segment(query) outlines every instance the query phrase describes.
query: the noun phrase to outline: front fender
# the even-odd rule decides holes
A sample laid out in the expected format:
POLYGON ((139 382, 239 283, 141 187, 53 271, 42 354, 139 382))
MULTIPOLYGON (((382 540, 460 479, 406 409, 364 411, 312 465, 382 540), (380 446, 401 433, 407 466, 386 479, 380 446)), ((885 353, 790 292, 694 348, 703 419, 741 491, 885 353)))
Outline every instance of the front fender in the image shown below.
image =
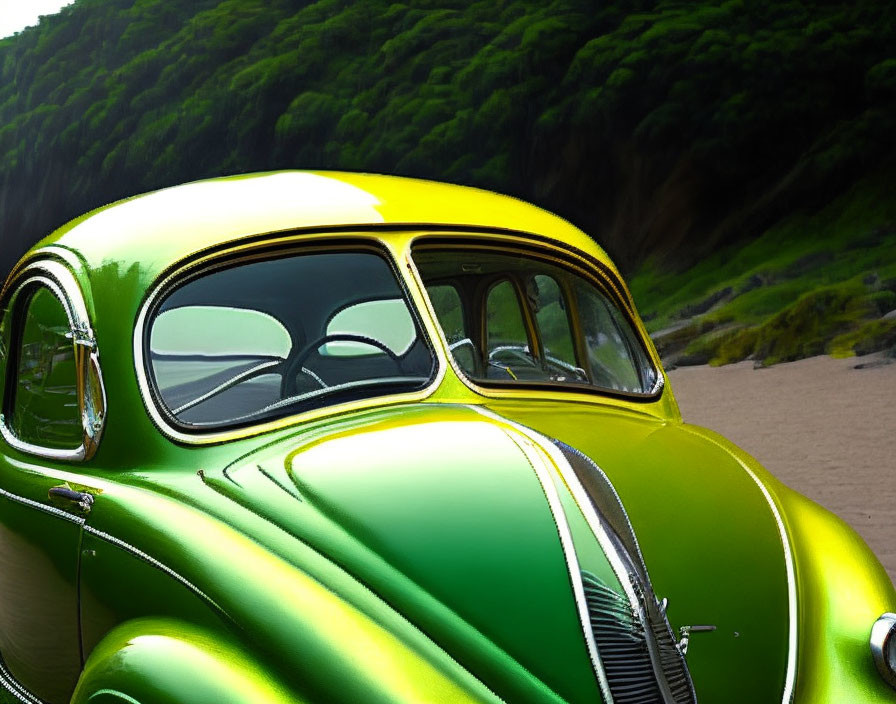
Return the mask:
POLYGON ((168 619, 140 619, 120 625, 109 633, 90 655, 72 699, 72 704, 207 704, 211 702, 227 702, 231 704, 300 704, 307 700, 283 687, 272 674, 225 636, 200 629, 190 624, 168 619))
POLYGON ((846 702, 850 704, 896 704, 896 692, 885 683, 875 668, 870 649, 870 634, 872 626, 883 613, 896 611, 896 591, 887 573, 863 539, 839 517, 778 481, 753 458, 724 438, 704 429, 694 430, 724 448, 765 487, 780 513, 792 554, 797 608, 797 661, 793 703, 846 702))
POLYGON ((896 702, 896 692, 884 683, 873 662, 869 644, 870 632, 874 623, 883 613, 896 611, 896 592, 886 572, 863 540, 839 518, 797 493, 787 490, 778 492, 793 549, 799 608, 798 650, 799 655, 795 691, 797 704, 817 702, 849 702, 853 704, 896 702))
MULTIPOLYGON (((224 662, 264 663, 246 671, 277 672, 280 680, 312 701, 343 702, 496 701, 487 688, 423 633, 353 577, 291 535, 226 501, 230 524, 161 495, 109 483, 104 488, 101 510, 95 510, 85 531, 82 565, 82 621, 89 664, 95 661, 94 651, 118 653, 108 640, 126 624, 146 623, 140 618, 166 616, 164 623, 190 623, 189 628, 168 629, 163 635, 195 647, 191 634, 233 633, 230 649, 198 647, 199 652, 225 653, 224 662), (254 660, 240 655, 244 648, 254 656, 254 660), (240 533, 237 523, 248 530, 240 533)), ((142 650, 127 650, 129 661, 142 659, 142 650)), ((242 701, 227 697, 199 699, 203 702, 242 701)), ((201 644, 218 643, 217 637, 201 639, 201 644)), ((147 635, 126 629, 124 636, 147 635)), ((250 697, 246 701, 269 701, 250 697)))

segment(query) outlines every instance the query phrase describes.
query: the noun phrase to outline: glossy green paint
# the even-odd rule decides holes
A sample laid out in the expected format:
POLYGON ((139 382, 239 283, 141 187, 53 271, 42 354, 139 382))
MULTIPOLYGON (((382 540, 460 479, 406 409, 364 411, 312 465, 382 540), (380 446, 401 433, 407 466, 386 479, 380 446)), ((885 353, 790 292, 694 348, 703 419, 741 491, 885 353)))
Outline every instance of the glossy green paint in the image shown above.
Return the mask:
POLYGON ((773 701, 783 691, 788 647, 788 595, 784 548, 771 511, 758 486, 730 455, 702 438, 700 431, 690 426, 660 422, 637 413, 601 410, 581 404, 524 401, 489 403, 491 410, 582 450, 607 473, 628 512, 658 596, 670 600, 667 612, 674 627, 706 623, 718 627, 715 632, 694 634, 687 657, 700 701, 721 701, 731 696, 732 683, 742 701, 773 701))
POLYGON ((210 702, 232 702, 236 704, 252 704, 259 702, 303 704, 306 700, 276 682, 255 659, 226 634, 197 628, 193 623, 165 618, 147 618, 130 621, 112 630, 100 647, 96 648, 87 662, 79 686, 72 699, 73 704, 131 704, 135 702, 152 702, 156 704, 206 704, 210 702))
POLYGON ((450 652, 475 673, 490 672, 485 679, 508 701, 554 701, 546 686, 566 701, 589 701, 599 696, 582 638, 566 568, 552 516, 532 467, 510 437, 469 409, 424 404, 361 416, 330 434, 323 443, 315 435, 294 438, 244 458, 226 470, 228 479, 215 484, 222 492, 308 540, 324 554, 340 556, 340 563, 442 644, 451 642, 450 652), (501 673, 515 661, 525 669, 508 679, 501 673), (272 492, 290 503, 292 511, 270 500, 272 492))
MULTIPOLYGON (((40 460, 2 445, 0 488, 46 506, 49 486, 84 487, 97 497, 83 532, 76 523, 0 497, 0 552, 20 589, 24 545, 47 570, 28 596, 50 604, 69 634, 80 619, 84 667, 74 702, 475 702, 591 702, 599 700, 550 510, 511 424, 517 422, 583 450, 607 472, 627 508, 658 595, 668 597, 672 625, 713 623, 717 632, 693 635, 688 658, 701 702, 780 701, 788 650, 787 575, 781 536, 762 486, 781 514, 794 559, 798 610, 797 702, 896 702, 873 668, 867 643, 870 626, 883 611, 896 611, 896 592, 860 539, 828 513, 780 485, 749 457, 709 431, 682 424, 670 387, 657 402, 641 403, 579 393, 522 391, 486 395, 457 377, 408 260, 411 242, 428 232, 427 223, 458 229, 502 228, 530 232, 534 236, 490 234, 496 241, 565 242, 615 273, 600 248, 564 221, 518 201, 469 189, 365 175, 276 174, 234 178, 180 187, 128 201, 75 220, 28 254, 65 260, 81 284, 102 356, 110 412, 99 451, 86 463, 40 460), (298 417, 260 434, 214 444, 187 445, 167 439, 150 420, 134 374, 133 328, 140 306, 157 277, 181 260, 222 242, 317 225, 380 241, 398 263, 440 356, 444 375, 430 392, 404 404, 388 399, 368 409, 348 406, 298 417), (483 405, 499 417, 485 417, 471 407, 483 405)), ((67 700, 63 681, 35 676, 35 691, 53 704, 67 700)), ((69 674, 82 666, 76 642, 58 639, 69 674)), ((297 233, 271 237, 295 243, 317 235, 297 233)), ((0 650, 7 659, 9 632, 0 623, 0 650)), ((28 618, 47 618, 31 600, 28 618)), ((558 485, 570 516, 575 501, 558 485)), ((588 560, 599 568, 601 556, 591 546, 588 560)))

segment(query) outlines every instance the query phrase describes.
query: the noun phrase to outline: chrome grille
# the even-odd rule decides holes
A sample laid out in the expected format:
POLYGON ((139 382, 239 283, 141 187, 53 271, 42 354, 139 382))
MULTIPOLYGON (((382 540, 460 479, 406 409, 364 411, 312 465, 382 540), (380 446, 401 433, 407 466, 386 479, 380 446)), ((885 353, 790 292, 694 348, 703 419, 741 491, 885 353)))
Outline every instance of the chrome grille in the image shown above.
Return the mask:
POLYGON ((564 454, 591 503, 601 528, 612 545, 604 547, 613 551, 627 574, 617 575, 628 582, 622 585, 627 594, 618 593, 592 574, 584 571, 581 575, 594 637, 614 701, 619 704, 696 704, 696 696, 684 657, 680 651, 668 620, 653 590, 635 534, 618 494, 602 470, 584 453, 559 441, 554 441, 564 454))
POLYGON ((613 590, 592 574, 583 571, 582 577, 592 628, 611 693, 616 704, 664 704, 654 673, 643 627, 637 616, 632 610, 627 598, 613 590))

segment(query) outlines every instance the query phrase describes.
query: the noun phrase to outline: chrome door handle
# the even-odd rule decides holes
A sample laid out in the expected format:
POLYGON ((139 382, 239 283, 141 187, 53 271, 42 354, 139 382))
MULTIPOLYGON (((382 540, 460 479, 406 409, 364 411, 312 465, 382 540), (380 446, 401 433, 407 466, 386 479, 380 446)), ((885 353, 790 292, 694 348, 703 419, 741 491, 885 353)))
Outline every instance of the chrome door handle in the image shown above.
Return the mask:
POLYGON ((48 495, 51 499, 61 499, 76 504, 79 509, 84 512, 89 512, 94 501, 94 497, 90 494, 73 490, 68 487, 62 486, 49 488, 48 495))

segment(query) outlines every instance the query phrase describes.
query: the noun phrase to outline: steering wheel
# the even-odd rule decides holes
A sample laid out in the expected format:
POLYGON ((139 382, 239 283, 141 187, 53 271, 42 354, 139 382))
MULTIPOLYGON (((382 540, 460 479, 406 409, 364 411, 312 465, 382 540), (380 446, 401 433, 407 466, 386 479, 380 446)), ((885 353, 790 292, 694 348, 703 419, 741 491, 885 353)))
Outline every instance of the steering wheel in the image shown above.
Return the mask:
POLYGON ((511 379, 517 380, 517 376, 513 371, 510 363, 500 361, 495 358, 499 355, 509 353, 516 359, 523 363, 526 367, 537 368, 537 361, 528 351, 525 347, 517 345, 503 345, 494 348, 489 352, 487 360, 487 366, 497 368, 508 374, 511 379))
POLYGON ((573 381, 580 382, 589 383, 588 377, 586 373, 583 369, 557 359, 546 354, 541 361, 542 368, 551 375, 551 381, 564 381, 571 377, 573 381))
MULTIPOLYGON (((395 364, 399 371, 403 371, 400 358, 385 344, 374 338, 353 334, 336 333, 321 336, 296 352, 290 352, 283 365, 283 372, 280 390, 280 395, 282 399, 297 395, 298 389, 295 376, 312 352, 328 342, 355 342, 369 345, 383 351, 395 364)), ((314 379, 320 383, 320 378, 314 379)))

